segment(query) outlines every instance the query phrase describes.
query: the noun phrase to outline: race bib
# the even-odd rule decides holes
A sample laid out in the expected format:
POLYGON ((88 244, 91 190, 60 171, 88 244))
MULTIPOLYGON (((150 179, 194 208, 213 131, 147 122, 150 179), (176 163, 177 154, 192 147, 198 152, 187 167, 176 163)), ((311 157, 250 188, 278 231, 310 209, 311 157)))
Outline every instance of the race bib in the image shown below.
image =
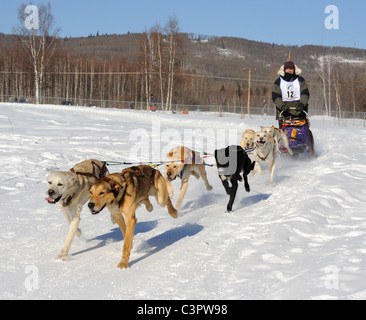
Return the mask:
POLYGON ((285 102, 300 101, 301 95, 300 83, 298 77, 295 81, 291 82, 287 82, 281 78, 280 88, 281 90, 282 96, 282 100, 285 102))

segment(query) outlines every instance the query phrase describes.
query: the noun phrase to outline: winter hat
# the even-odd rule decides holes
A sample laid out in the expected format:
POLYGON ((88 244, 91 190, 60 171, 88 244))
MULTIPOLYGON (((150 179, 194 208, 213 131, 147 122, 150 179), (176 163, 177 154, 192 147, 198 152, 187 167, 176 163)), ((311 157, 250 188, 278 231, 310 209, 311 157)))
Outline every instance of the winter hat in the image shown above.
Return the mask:
POLYGON ((295 70, 295 66, 293 62, 291 61, 287 61, 284 65, 284 70, 288 69, 292 69, 295 70))

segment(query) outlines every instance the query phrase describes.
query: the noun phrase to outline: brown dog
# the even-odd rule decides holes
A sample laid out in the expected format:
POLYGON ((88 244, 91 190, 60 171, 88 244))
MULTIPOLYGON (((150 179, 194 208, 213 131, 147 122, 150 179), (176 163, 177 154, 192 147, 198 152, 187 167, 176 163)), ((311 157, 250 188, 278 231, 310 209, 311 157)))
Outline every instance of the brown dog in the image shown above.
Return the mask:
POLYGON ((155 196, 158 203, 163 207, 167 206, 169 214, 174 218, 178 217, 177 212, 173 206, 168 195, 166 183, 160 172, 146 165, 139 165, 141 166, 128 168, 119 173, 109 175, 99 180, 92 185, 90 189, 90 200, 88 207, 93 215, 100 213, 106 206, 120 228, 124 238, 124 242, 122 258, 117 267, 122 269, 127 268, 131 250, 135 227, 137 220, 135 214, 136 209, 143 203, 149 212, 153 211, 153 207, 149 200, 149 196, 155 196))

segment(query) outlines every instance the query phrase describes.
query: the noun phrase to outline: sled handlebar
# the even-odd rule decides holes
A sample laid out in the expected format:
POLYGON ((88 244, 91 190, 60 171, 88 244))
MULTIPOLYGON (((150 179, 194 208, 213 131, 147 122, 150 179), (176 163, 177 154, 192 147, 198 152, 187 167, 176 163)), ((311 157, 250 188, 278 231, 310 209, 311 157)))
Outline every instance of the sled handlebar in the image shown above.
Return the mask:
MULTIPOLYGON (((307 119, 308 117, 308 113, 304 110, 302 110, 302 114, 303 112, 306 116, 307 119)), ((283 116, 283 112, 285 111, 281 111, 279 115, 279 118, 282 118, 283 116)), ((291 112, 292 111, 296 111, 296 107, 290 107, 291 112)))

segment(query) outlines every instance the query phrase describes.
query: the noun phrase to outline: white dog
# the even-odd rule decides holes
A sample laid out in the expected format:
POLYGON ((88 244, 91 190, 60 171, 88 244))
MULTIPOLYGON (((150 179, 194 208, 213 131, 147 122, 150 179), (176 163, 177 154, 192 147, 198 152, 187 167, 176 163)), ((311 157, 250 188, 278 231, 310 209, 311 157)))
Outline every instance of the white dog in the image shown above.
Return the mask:
POLYGON ((70 224, 69 231, 67 238, 58 259, 62 259, 68 255, 74 236, 81 237, 81 231, 78 227, 80 222, 80 215, 83 205, 90 199, 89 190, 90 186, 101 177, 103 177, 109 173, 106 167, 106 163, 92 159, 93 160, 88 160, 76 165, 69 171, 54 171, 50 173, 47 180, 48 184, 48 196, 45 200, 52 204, 58 203, 60 208, 63 212, 67 221, 70 224))
POLYGON ((253 161, 255 161, 255 167, 253 171, 253 176, 256 170, 257 170, 259 174, 264 174, 262 171, 259 163, 262 161, 268 163, 268 170, 270 174, 270 184, 274 184, 274 172, 276 164, 277 147, 273 137, 269 134, 265 132, 261 131, 255 133, 255 140, 254 138, 255 149, 253 153, 253 161))
POLYGON ((275 140, 277 147, 277 151, 279 151, 279 146, 281 145, 285 146, 288 151, 289 155, 293 155, 293 152, 289 146, 288 138, 287 137, 283 130, 277 128, 273 126, 269 127, 267 127, 261 126, 261 131, 266 132, 272 136, 275 140))

